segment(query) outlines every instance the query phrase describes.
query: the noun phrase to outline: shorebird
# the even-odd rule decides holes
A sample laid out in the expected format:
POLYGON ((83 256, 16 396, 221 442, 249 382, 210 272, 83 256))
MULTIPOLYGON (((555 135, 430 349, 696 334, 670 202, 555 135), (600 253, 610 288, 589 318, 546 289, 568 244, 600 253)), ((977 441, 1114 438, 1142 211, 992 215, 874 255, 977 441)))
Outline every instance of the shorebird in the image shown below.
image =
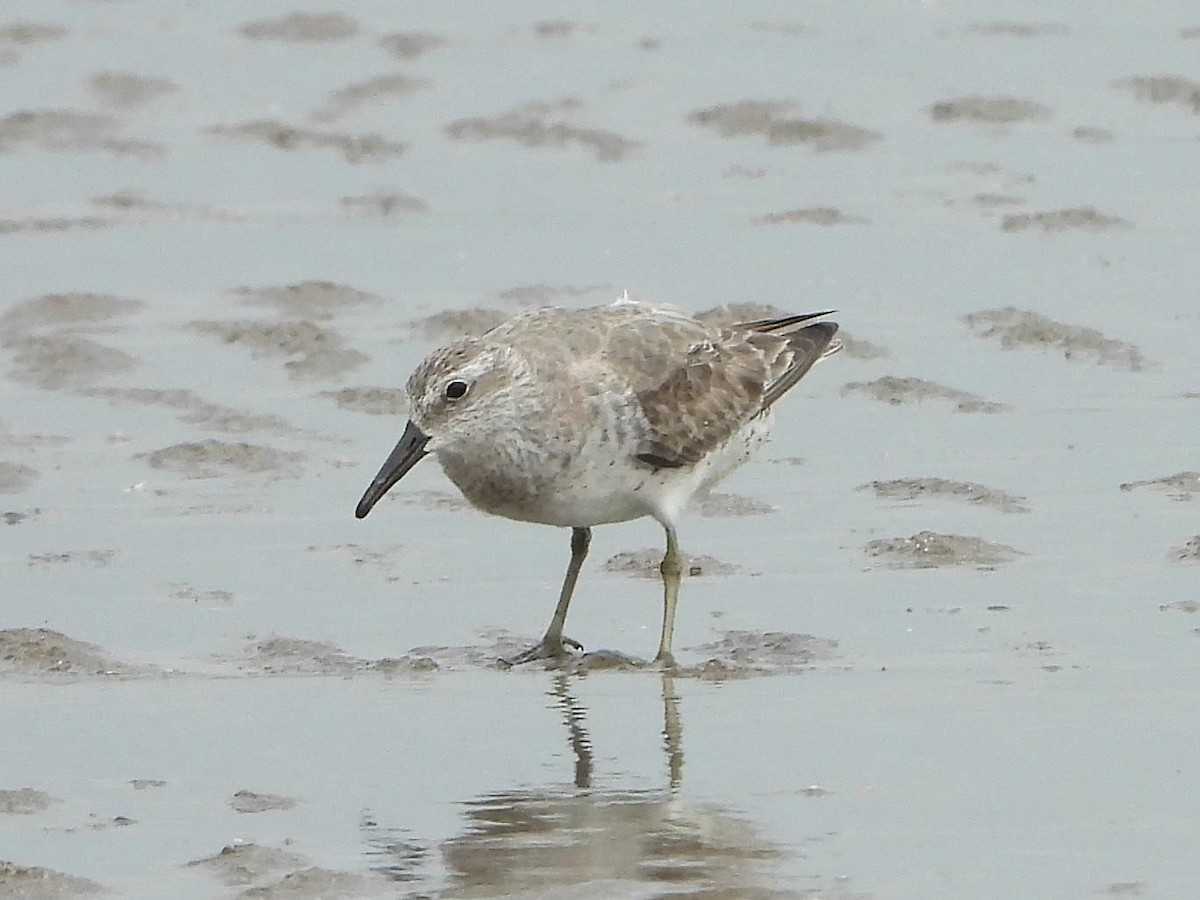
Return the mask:
POLYGON ((469 502, 483 511, 515 520, 571 528, 571 556, 554 614, 542 640, 506 663, 562 658, 583 647, 563 634, 568 608, 591 541, 591 527, 651 516, 665 528, 666 548, 660 567, 665 609, 655 663, 673 667, 672 641, 682 568, 676 525, 686 505, 744 462, 769 437, 773 406, 819 360, 840 350, 834 322, 810 323, 827 312, 769 318, 721 327, 701 322, 686 313, 622 299, 611 305, 581 309, 545 308, 521 313, 478 337, 465 337, 430 353, 406 382, 411 414, 405 430, 356 507, 360 520, 420 460, 431 453, 469 502))

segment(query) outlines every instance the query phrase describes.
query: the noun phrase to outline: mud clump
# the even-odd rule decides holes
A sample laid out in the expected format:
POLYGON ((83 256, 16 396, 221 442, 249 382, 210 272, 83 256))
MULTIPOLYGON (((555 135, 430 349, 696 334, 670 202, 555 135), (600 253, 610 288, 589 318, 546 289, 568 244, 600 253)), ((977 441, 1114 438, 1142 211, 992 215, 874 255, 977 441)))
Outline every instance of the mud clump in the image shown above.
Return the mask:
POLYGON ((44 792, 29 788, 0 790, 0 815, 27 815, 43 811, 63 801, 44 792))
POLYGON ((274 414, 255 413, 209 402, 186 389, 115 388, 82 389, 84 395, 108 400, 112 405, 126 403, 168 409, 179 413, 179 421, 216 431, 232 434, 263 433, 296 435, 301 431, 274 414))
POLYGON ((1032 101, 1008 97, 992 97, 966 96, 938 102, 930 106, 930 114, 934 122, 972 122, 990 124, 1010 124, 1018 122, 1049 118, 1050 110, 1043 105, 1032 101))
POLYGON ((206 869, 227 885, 249 885, 286 871, 295 871, 309 862, 306 858, 286 850, 249 843, 240 843, 225 846, 215 855, 189 861, 186 866, 206 869))
POLYGON ((1181 612, 1187 614, 1193 614, 1200 613, 1200 601, 1194 600, 1181 600, 1159 605, 1159 612, 1181 612))
POLYGON ((510 318, 512 314, 501 310, 484 307, 446 310, 409 322, 407 327, 412 332, 424 338, 432 340, 452 339, 464 336, 479 336, 510 318))
POLYGON ((28 489, 38 477, 37 470, 29 466, 4 461, 0 461, 0 493, 17 493, 28 489))
POLYGON ((788 223, 804 223, 827 227, 849 224, 868 224, 866 219, 859 216, 844 213, 833 207, 815 207, 813 208, 800 208, 774 213, 770 213, 754 217, 750 220, 752 224, 761 226, 788 223))
POLYGON ((920 403, 929 400, 946 401, 954 404, 955 411, 967 413, 981 413, 994 414, 1012 409, 1007 404, 987 400, 971 393, 948 387, 922 379, 910 377, 885 376, 870 382, 853 382, 845 384, 841 389, 841 394, 861 393, 875 400, 895 405, 915 402, 920 403))
POLYGON ((1191 538, 1182 545, 1174 548, 1170 552, 1170 558, 1176 561, 1187 562, 1200 562, 1200 535, 1196 535, 1191 538))
POLYGON ((281 451, 270 447, 242 442, 226 442, 214 439, 176 444, 148 453, 137 454, 134 458, 144 460, 153 468, 174 472, 190 479, 206 479, 239 474, 274 474, 292 476, 298 475, 303 455, 296 452, 281 451))
POLYGON ((20 866, 12 862, 0 860, 0 895, 25 900, 49 900, 87 894, 108 893, 104 887, 91 880, 45 868, 20 866))
POLYGON ((166 148, 159 144, 118 137, 117 120, 108 115, 59 109, 26 110, 10 113, 0 119, 0 152, 11 152, 24 148, 33 148, 53 152, 84 152, 105 151, 117 157, 131 156, 146 159, 160 158, 166 155, 166 148))
POLYGON ((1002 349, 1015 349, 1029 347, 1060 350, 1065 359, 1075 361, 1090 360, 1098 364, 1129 371, 1140 371, 1146 367, 1146 360, 1135 345, 1108 337, 1096 329, 1065 324, 1035 312, 1021 310, 1011 307, 985 310, 963 316, 962 321, 981 338, 999 338, 1002 349))
POLYGON ((727 632, 718 640, 688 648, 689 651, 712 657, 699 667, 689 667, 686 673, 713 678, 723 673, 726 677, 749 674, 780 674, 811 669, 816 662, 832 659, 836 656, 837 641, 800 633, 778 632, 763 633, 736 630, 727 632))
POLYGON ((236 812, 246 814, 253 814, 267 811, 286 810, 297 806, 297 801, 293 798, 272 794, 263 794, 243 789, 235 793, 230 801, 231 808, 236 812))
MULTIPOLYGON (((637 551, 627 551, 616 554, 604 562, 603 570, 610 573, 657 579, 661 578, 660 566, 663 558, 663 550, 646 549, 637 551)), ((706 555, 693 556, 682 554, 683 576, 727 576, 739 572, 741 568, 706 555)))
POLYGON ((138 360, 123 351, 100 344, 87 338, 58 334, 43 336, 25 336, 15 339, 6 339, 3 344, 12 350, 16 365, 8 372, 13 379, 24 384, 49 390, 89 387, 105 377, 128 372, 136 366, 138 360))
POLYGON ((325 131, 290 125, 273 120, 261 119, 234 125, 216 125, 208 127, 207 132, 215 136, 258 141, 280 150, 291 151, 304 148, 337 151, 348 163, 378 162, 403 155, 407 150, 407 145, 375 133, 351 134, 325 131))
POLYGON ((1172 498, 1178 500, 1191 500, 1193 494, 1200 493, 1200 472, 1184 471, 1173 475, 1152 479, 1124 483, 1120 484, 1120 490, 1127 492, 1138 488, 1149 487, 1167 490, 1172 498))
POLYGON ((873 482, 857 487, 859 491, 871 490, 881 499, 909 501, 933 497, 963 500, 976 505, 987 506, 1009 513, 1020 513, 1029 512, 1029 508, 1025 503, 1025 498, 1017 496, 976 483, 956 481, 940 478, 915 478, 873 482))
POLYGON ((314 898, 337 897, 379 896, 380 884, 356 873, 330 870, 318 867, 311 867, 288 873, 275 882, 247 889, 240 896, 246 898, 314 898))
POLYGON ((447 43, 446 39, 439 35, 423 32, 397 32, 384 35, 378 41, 379 45, 398 58, 407 61, 418 58, 447 43))
POLYGON ((770 504, 752 497, 729 493, 711 493, 698 502, 697 509, 701 516, 712 518, 746 516, 776 513, 778 509, 770 504))
POLYGON ((497 296, 501 302, 523 306, 546 306, 581 297, 612 290, 613 286, 609 284, 575 285, 553 285, 539 283, 537 284, 523 285, 503 290, 497 296))
POLYGON ((284 637, 273 637, 268 639, 251 641, 245 649, 240 664, 243 671, 260 675, 318 676, 393 675, 427 673, 438 670, 438 664, 432 659, 416 650, 403 657, 369 660, 351 656, 332 643, 284 637))
POLYGON ((650 664, 646 661, 614 650, 603 649, 586 652, 571 658, 564 668, 572 674, 581 673, 643 670, 650 664))
POLYGON ((857 338, 839 329, 838 339, 842 345, 842 353, 848 358, 865 361, 889 356, 890 352, 887 348, 877 345, 865 339, 857 338))
POLYGON ((59 632, 43 628, 33 629, 19 628, 0 630, 0 675, 11 677, 78 676, 121 676, 134 674, 137 670, 110 657, 98 646, 69 638, 59 632))
POLYGON ((860 150, 881 139, 882 135, 874 131, 830 118, 805 118, 795 115, 798 105, 789 101, 766 101, 745 100, 696 110, 686 117, 690 124, 709 129, 724 137, 760 136, 773 146, 806 145, 818 152, 851 151, 860 150))
POLYGON ((501 139, 510 140, 531 148, 549 147, 582 149, 592 154, 600 162, 612 162, 621 161, 641 147, 642 143, 605 130, 578 125, 560 118, 550 118, 555 114, 572 113, 582 105, 578 100, 569 99, 553 103, 534 103, 490 117, 472 117, 453 121, 443 129, 445 134, 452 139, 477 141, 501 139))
POLYGON ((178 90, 177 85, 167 79, 144 76, 133 73, 117 71, 107 71, 94 74, 88 80, 88 86, 101 102, 111 106, 128 109, 144 106, 162 97, 178 90))
POLYGON ((1008 232, 1015 232, 1029 230, 1039 230, 1045 232, 1059 232, 1071 230, 1100 231, 1132 229, 1134 224, 1123 218, 1104 214, 1091 207, 1076 207, 1059 210, 1033 213, 1017 213, 1005 215, 1001 221, 1001 230, 1008 232))
POLYGON ((231 293, 240 298, 240 302, 245 305, 270 308, 282 316, 323 321, 330 320, 345 312, 378 307, 384 303, 384 298, 346 285, 325 281, 310 280, 279 286, 257 287, 244 286, 232 289, 231 293))
POLYGON ((1114 87, 1131 90, 1138 101, 1155 104, 1172 104, 1181 106, 1195 114, 1200 114, 1200 85, 1176 75, 1163 75, 1165 76, 1135 77, 1116 81, 1114 87))
POLYGON ((120 555, 120 551, 113 549, 78 551, 70 551, 55 553, 31 554, 26 559, 28 566, 81 565, 87 565, 93 567, 105 567, 109 565, 120 555))
POLYGON ((69 34, 69 29, 59 25, 24 21, 14 21, 0 28, 0 44, 6 44, 26 46, 61 40, 69 34))
POLYGON ((304 13, 296 12, 278 18, 252 21, 240 27, 237 32, 246 39, 254 41, 272 40, 290 43, 323 43, 344 41, 357 36, 359 29, 357 22, 348 16, 338 13, 304 13))
POLYGON ((229 223, 244 223, 251 217, 244 209, 216 206, 186 202, 158 200, 132 190, 123 190, 92 198, 88 201, 90 205, 104 212, 115 214, 115 218, 102 220, 109 224, 125 223, 140 224, 165 221, 174 223, 199 221, 229 223))
POLYGON ((126 372, 136 367, 137 360, 129 354, 86 337, 86 333, 110 330, 112 321, 135 314, 146 306, 142 301, 100 293, 65 293, 42 295, 14 305, 0 317, 0 342, 11 353, 15 366, 9 372, 10 376, 21 383, 49 390, 92 387, 105 377, 126 372))
POLYGON ((352 410, 370 415, 399 417, 408 414, 408 402, 407 393, 404 389, 369 386, 345 387, 335 391, 322 391, 321 396, 332 399, 338 408, 352 410))
POLYGON ((989 542, 976 537, 922 531, 908 538, 882 539, 871 541, 863 548, 867 555, 881 559, 888 566, 896 568, 933 568, 955 566, 972 566, 989 569, 1011 561, 1023 554, 1010 546, 989 542))
POLYGON ((4 425, 0 422, 0 447, 24 450, 40 450, 44 448, 62 447, 72 443, 72 439, 63 435, 29 434, 16 433, 6 430, 4 425))
POLYGON ((214 321, 204 320, 190 323, 185 327, 200 334, 216 338, 227 344, 247 346, 256 358, 285 358, 284 367, 290 377, 296 380, 313 380, 337 378, 367 362, 367 355, 346 346, 344 337, 338 332, 307 320, 279 322, 275 323, 250 320, 232 320, 214 321))
POLYGON ((49 328, 68 328, 92 331, 117 319, 130 316, 145 309, 146 303, 142 301, 108 294, 82 292, 46 294, 12 305, 0 318, 0 329, 22 333, 49 328))
POLYGON ((170 599, 187 601, 197 604, 202 604, 208 607, 222 607, 231 605, 234 601, 234 596, 232 592, 220 589, 201 590, 187 584, 174 586, 174 588, 169 595, 170 599))
POLYGON ((401 74, 381 76, 347 86, 333 91, 322 106, 310 116, 314 122, 333 122, 369 104, 404 98, 421 89, 429 87, 429 83, 426 79, 406 76, 401 74))

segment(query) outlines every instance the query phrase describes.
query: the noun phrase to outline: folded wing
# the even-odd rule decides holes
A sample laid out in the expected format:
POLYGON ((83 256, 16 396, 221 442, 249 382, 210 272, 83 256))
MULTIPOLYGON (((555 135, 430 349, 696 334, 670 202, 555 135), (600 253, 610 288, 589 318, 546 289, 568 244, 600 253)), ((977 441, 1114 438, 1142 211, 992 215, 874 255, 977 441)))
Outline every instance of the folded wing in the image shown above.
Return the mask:
POLYGON ((646 426, 636 458, 654 467, 679 467, 696 463, 731 437, 796 384, 817 361, 841 348, 833 340, 838 327, 836 323, 802 324, 827 313, 814 313, 736 324, 689 346, 681 361, 670 368, 659 382, 636 392, 646 426))

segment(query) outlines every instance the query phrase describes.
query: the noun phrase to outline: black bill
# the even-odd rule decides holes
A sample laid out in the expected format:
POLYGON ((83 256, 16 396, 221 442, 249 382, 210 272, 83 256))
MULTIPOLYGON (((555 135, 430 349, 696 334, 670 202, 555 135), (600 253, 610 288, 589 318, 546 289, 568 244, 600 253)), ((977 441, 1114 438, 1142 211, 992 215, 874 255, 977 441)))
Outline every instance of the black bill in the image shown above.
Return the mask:
POLYGON ((403 434, 396 446, 387 458, 360 501, 355 512, 357 518, 364 518, 383 495, 427 454, 426 445, 430 437, 422 432, 413 422, 409 421, 403 434))

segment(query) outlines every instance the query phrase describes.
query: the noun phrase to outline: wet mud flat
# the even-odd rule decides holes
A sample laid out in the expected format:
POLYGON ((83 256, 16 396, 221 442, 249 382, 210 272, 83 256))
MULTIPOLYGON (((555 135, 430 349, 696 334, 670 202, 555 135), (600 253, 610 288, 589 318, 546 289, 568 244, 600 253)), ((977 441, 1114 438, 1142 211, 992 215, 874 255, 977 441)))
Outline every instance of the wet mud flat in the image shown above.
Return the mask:
POLYGON ((1034 18, 933 5, 738 11, 731 19, 695 6, 554 11, 517 3, 500 17, 434 7, 388 10, 126 3, 48 5, 17 0, 0 11, 0 66, 11 83, 1 110, 0 467, 0 896, 277 897, 711 896, 715 897, 1192 896, 1200 867, 1186 836, 1200 829, 1194 697, 1200 646, 1196 337, 1193 181, 1200 21, 1187 12, 1069 4, 1034 18), (597 529, 566 629, 587 651, 560 667, 501 665, 542 633, 558 592, 568 535, 477 514, 430 463, 359 523, 352 505, 404 424, 407 374, 434 344, 486 330, 521 309, 606 303, 625 292, 724 323, 835 308, 845 348, 780 404, 774 441, 682 522, 686 561, 673 672, 646 665, 657 636, 661 529, 647 521, 597 529))

